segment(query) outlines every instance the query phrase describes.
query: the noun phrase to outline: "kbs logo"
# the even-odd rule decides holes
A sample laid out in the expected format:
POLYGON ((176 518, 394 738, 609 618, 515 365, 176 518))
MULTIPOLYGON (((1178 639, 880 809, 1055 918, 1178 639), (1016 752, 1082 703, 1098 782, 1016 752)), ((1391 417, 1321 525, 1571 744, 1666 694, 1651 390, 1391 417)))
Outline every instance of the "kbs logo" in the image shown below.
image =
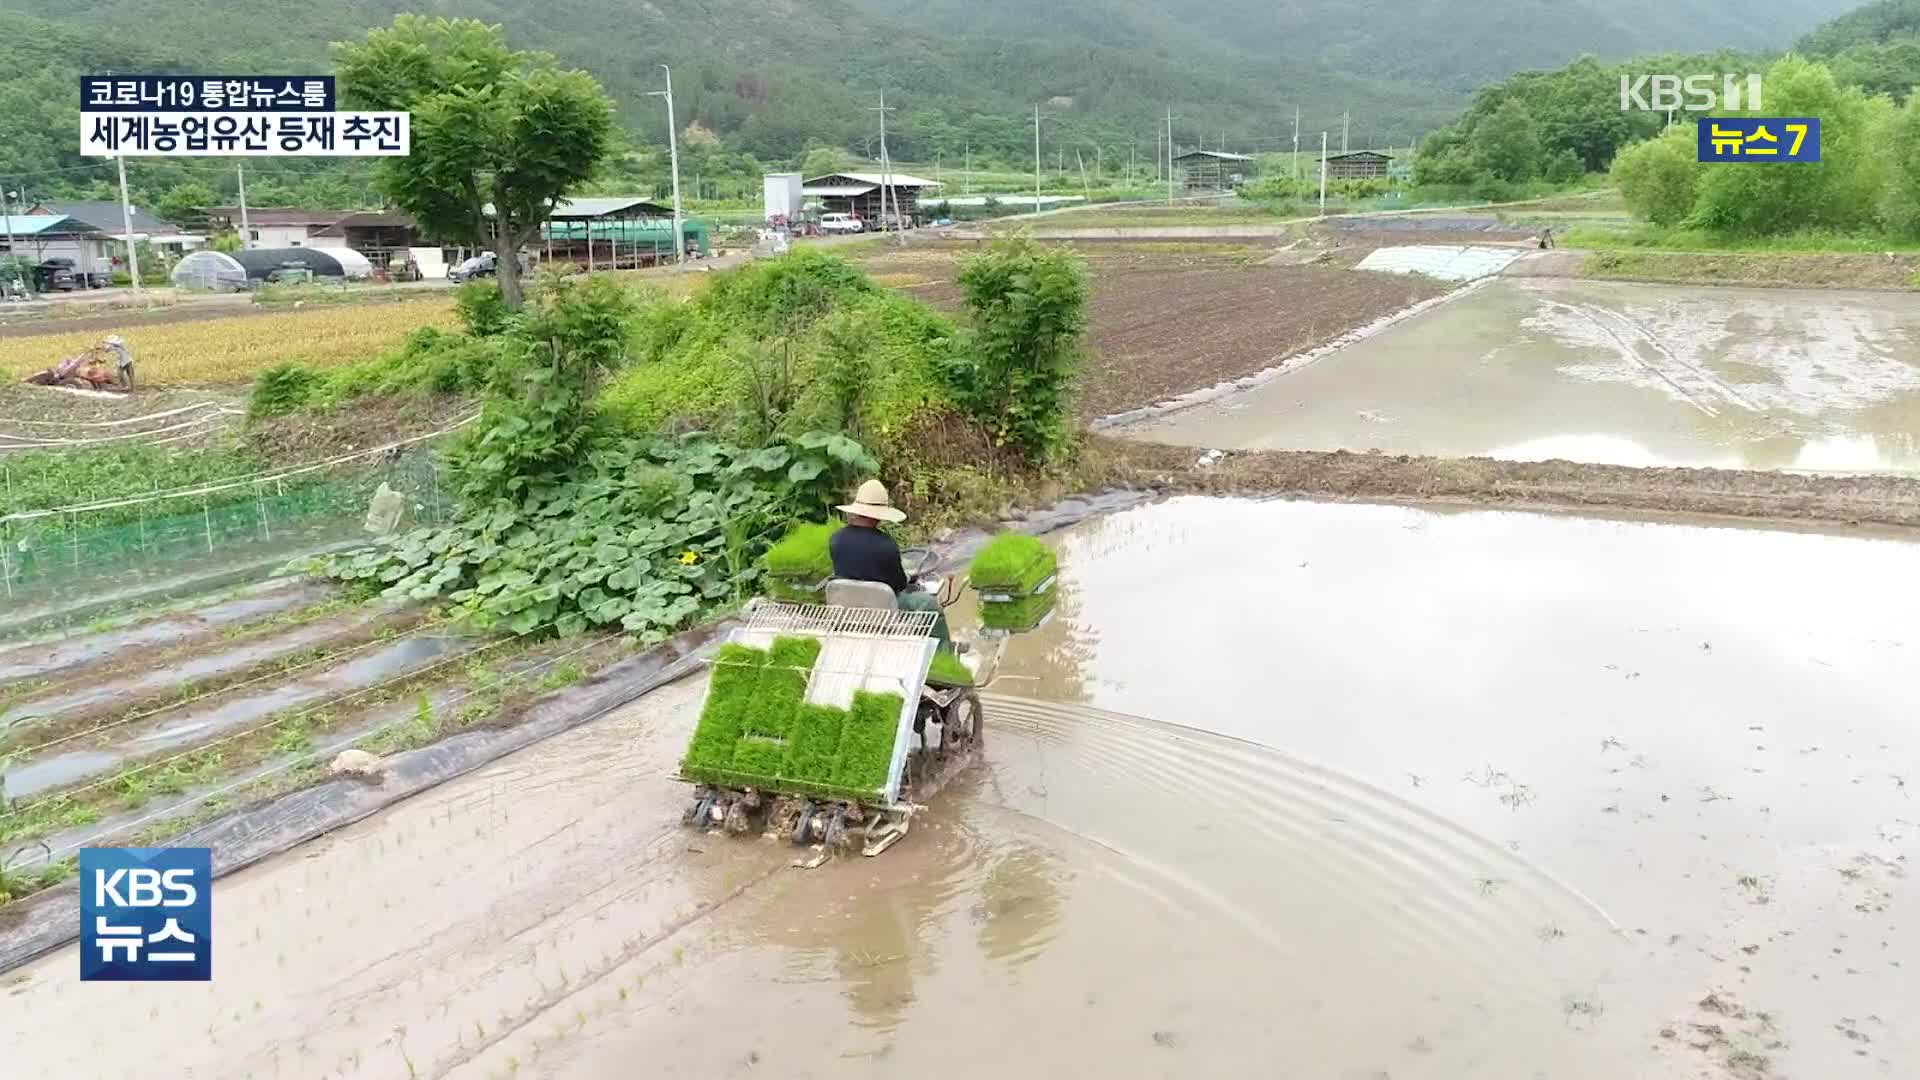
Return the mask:
POLYGON ((81 920, 81 981, 211 981, 211 854, 208 848, 82 848, 80 855, 81 920))
POLYGON ((1622 111, 1675 111, 1733 112, 1745 109, 1759 111, 1762 107, 1762 75, 1749 73, 1743 77, 1732 74, 1722 76, 1716 93, 1715 77, 1710 75, 1683 76, 1668 74, 1629 76, 1620 76, 1620 107, 1622 111))

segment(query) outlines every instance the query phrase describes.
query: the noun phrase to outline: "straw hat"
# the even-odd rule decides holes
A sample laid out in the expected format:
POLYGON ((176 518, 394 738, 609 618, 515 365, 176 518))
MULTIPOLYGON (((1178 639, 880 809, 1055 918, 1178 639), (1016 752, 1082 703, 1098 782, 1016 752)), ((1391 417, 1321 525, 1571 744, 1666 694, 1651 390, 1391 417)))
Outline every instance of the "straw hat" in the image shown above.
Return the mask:
POLYGON ((844 513, 897 524, 906 519, 906 514, 892 506, 888 490, 878 479, 864 482, 856 492, 853 503, 837 506, 838 510, 844 513))

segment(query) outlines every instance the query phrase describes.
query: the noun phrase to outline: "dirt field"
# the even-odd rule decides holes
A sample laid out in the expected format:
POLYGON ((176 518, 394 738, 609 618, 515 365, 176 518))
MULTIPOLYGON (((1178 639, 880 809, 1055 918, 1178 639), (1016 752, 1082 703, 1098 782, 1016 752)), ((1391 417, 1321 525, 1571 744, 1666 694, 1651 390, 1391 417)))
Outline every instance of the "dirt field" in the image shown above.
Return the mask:
MULTIPOLYGON (((1325 266, 1254 266, 1266 249, 1229 244, 1096 242, 1074 246, 1088 261, 1092 279, 1089 340, 1093 359, 1082 379, 1077 405, 1082 418, 1094 418, 1141 406, 1271 367, 1285 358, 1444 291, 1442 286, 1416 278, 1353 272, 1325 266)), ((951 245, 869 255, 859 263, 889 286, 950 311, 960 308, 960 293, 952 278, 969 247, 951 245)))

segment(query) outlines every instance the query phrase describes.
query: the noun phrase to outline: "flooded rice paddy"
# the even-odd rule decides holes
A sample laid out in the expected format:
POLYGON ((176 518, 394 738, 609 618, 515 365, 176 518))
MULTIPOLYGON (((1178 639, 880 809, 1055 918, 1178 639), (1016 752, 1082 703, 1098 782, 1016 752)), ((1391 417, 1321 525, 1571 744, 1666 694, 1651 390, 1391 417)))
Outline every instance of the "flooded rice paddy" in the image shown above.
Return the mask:
POLYGON ((713 1076, 1254 1075, 1348 1078, 1895 1077, 1915 1074, 1920 933, 1900 916, 1917 898, 1908 873, 1920 828, 1908 787, 1920 749, 1910 722, 1920 547, 1878 538, 1500 513, 1191 498, 1095 519, 1062 535, 1061 607, 1053 622, 1012 645, 988 700, 987 757, 886 856, 793 870, 787 844, 683 833, 672 772, 705 686, 690 680, 219 884, 215 981, 207 986, 78 985, 70 950, 0 979, 0 1057, 32 1076, 631 1076, 713 1076), (106 1046, 86 1035, 98 1015, 117 1018, 106 1046))
POLYGON ((1920 336, 1920 314, 1901 294, 1826 290, 1709 288, 1564 280, 1500 278, 1252 390, 1127 429, 1142 440, 1224 448, 1346 450, 1602 463, 1849 472, 1920 473, 1920 336))

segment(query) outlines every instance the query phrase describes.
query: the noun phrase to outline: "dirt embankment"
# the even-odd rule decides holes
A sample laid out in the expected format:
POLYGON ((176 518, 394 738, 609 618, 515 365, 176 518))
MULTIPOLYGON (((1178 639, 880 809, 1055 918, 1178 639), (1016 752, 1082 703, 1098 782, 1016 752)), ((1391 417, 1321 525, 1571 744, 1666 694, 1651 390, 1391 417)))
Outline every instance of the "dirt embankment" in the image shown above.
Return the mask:
POLYGON ((1107 481, 1120 486, 1227 495, 1294 495, 1328 499, 1502 506, 1520 508, 1602 510, 1619 512, 1718 515, 1756 520, 1920 527, 1920 479, 1888 476, 1810 476, 1778 472, 1609 466, 1558 461, 1513 462, 1479 458, 1456 459, 1344 452, 1278 451, 1213 452, 1095 436, 1089 449, 1104 459, 1107 481))
POLYGON ((1587 254, 1576 272, 1581 277, 1695 285, 1729 285, 1907 290, 1920 289, 1920 255, 1891 253, 1877 254, 1741 253, 1643 251, 1600 251, 1587 254))

